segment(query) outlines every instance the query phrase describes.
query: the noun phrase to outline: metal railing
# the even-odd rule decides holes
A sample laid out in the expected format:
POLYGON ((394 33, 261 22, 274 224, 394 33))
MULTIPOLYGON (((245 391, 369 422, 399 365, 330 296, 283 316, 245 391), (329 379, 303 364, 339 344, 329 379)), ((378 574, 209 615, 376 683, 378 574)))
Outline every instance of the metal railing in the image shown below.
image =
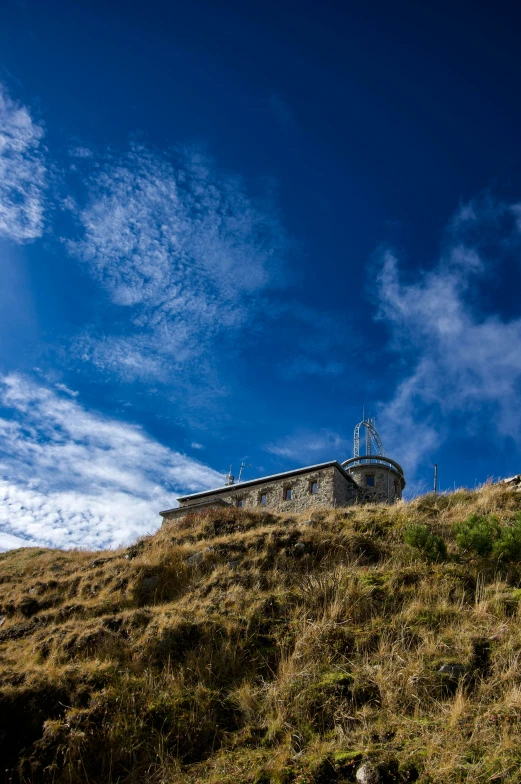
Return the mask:
POLYGON ((361 455, 363 456, 354 457, 341 463, 342 467, 347 470, 364 465, 380 465, 384 468, 397 472, 402 478, 404 475, 402 467, 395 461, 383 455, 361 455))

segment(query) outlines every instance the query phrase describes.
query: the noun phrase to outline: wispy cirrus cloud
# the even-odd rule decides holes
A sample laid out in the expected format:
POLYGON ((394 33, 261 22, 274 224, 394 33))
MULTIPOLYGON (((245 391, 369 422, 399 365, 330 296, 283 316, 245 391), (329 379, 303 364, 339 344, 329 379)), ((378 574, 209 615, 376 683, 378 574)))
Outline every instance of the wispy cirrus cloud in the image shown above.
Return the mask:
POLYGON ((41 385, 19 374, 0 377, 0 405, 5 414, 0 421, 0 549, 24 545, 98 548, 122 545, 158 527, 158 511, 173 504, 176 492, 195 491, 222 484, 221 475, 199 462, 164 446, 150 437, 140 428, 85 409, 69 391, 41 385))
POLYGON ((69 156, 73 158, 92 158, 94 155, 93 151, 88 147, 81 145, 73 147, 70 147, 68 151, 69 156))
POLYGON ((483 426, 489 435, 513 437, 521 445, 521 411, 519 407, 521 388, 521 317, 505 318, 498 313, 481 312, 476 304, 476 292, 482 283, 499 275, 506 258, 513 257, 518 262, 521 245, 521 233, 517 221, 519 206, 497 203, 488 197, 462 206, 451 221, 446 234, 444 248, 437 265, 429 271, 420 271, 413 282, 405 283, 401 278, 397 256, 390 248, 382 251, 378 279, 378 316, 390 327, 393 348, 410 370, 402 377, 393 397, 384 405, 383 432, 386 443, 395 447, 409 473, 413 475, 422 461, 431 460, 436 450, 449 434, 445 424, 453 414, 464 415, 464 426, 471 432, 483 426))
POLYGON ((76 211, 82 237, 67 242, 70 253, 80 259, 119 311, 119 320, 112 331, 102 335, 87 333, 79 342, 79 352, 100 368, 117 370, 128 377, 161 375, 165 371, 167 358, 171 369, 202 354, 219 337, 233 333, 248 321, 260 292, 277 281, 289 243, 269 199, 255 198, 249 195, 243 180, 218 172, 211 159, 198 152, 184 151, 162 156, 134 142, 126 154, 118 158, 108 157, 90 174, 87 203, 76 211))
POLYGON ((31 241, 41 236, 44 228, 44 193, 47 173, 42 148, 42 142, 44 131, 41 125, 33 120, 27 107, 13 100, 6 89, 0 83, 0 236, 20 243, 31 241))

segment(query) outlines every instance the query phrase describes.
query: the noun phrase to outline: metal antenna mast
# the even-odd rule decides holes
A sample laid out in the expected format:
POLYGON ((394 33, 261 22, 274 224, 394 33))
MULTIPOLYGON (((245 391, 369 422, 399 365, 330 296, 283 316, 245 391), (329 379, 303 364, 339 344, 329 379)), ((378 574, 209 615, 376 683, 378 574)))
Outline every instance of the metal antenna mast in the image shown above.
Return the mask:
POLYGON ((243 462, 242 461, 240 468, 238 478, 238 483, 242 482, 241 481, 242 473, 244 468, 253 466, 251 465, 253 464, 247 464, 243 462))
POLYGON ((375 419, 370 417, 357 424, 354 430, 354 447, 353 454, 354 458, 360 458, 360 428, 365 427, 366 455, 373 454, 377 456, 385 456, 385 451, 381 440, 375 426, 375 419), (375 446, 374 452, 372 452, 371 442, 373 442, 375 446))

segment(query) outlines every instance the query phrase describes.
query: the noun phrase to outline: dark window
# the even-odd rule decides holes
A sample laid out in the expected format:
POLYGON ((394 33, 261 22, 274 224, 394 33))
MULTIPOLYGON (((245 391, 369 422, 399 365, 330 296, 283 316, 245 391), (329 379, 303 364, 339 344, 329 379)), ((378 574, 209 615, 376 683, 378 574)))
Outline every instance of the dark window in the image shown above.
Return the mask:
POLYGON ((310 483, 310 493, 312 494, 316 494, 318 491, 318 481, 314 481, 310 483))
POLYGON ((236 504, 238 508, 242 508, 243 506, 243 500, 242 498, 238 498, 236 502, 236 504))
POLYGON ((263 506, 266 506, 267 504, 267 495, 265 494, 261 494, 259 497, 259 504, 263 506))
POLYGON ((291 500, 292 498, 292 488, 290 487, 288 487, 284 489, 284 500, 291 500))
POLYGON ((366 475, 366 486, 373 487, 375 486, 375 476, 373 475, 366 475))

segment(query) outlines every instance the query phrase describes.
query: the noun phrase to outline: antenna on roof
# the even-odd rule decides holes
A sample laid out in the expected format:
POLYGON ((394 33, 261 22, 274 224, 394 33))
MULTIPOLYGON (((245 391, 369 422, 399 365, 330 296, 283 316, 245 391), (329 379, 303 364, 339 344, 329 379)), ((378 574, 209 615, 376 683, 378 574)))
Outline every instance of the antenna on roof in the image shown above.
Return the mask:
POLYGON ((360 430, 363 426, 365 428, 366 442, 366 455, 370 455, 373 451, 372 447, 372 443, 374 443, 374 456, 385 456, 385 453, 382 442, 376 430, 375 423, 375 419, 369 416, 356 425, 354 432, 354 458, 360 458, 360 430))
POLYGON ((233 485, 235 482, 235 478, 232 473, 232 465, 230 465, 230 469, 228 474, 226 475, 225 476, 225 484, 226 486, 233 485))
MULTIPOLYGON (((242 473, 244 468, 253 466, 251 465, 253 464, 246 464, 243 462, 242 461, 240 468, 238 479, 238 483, 242 482, 241 481, 242 473)), ((231 468, 230 471, 231 473, 231 468)))

